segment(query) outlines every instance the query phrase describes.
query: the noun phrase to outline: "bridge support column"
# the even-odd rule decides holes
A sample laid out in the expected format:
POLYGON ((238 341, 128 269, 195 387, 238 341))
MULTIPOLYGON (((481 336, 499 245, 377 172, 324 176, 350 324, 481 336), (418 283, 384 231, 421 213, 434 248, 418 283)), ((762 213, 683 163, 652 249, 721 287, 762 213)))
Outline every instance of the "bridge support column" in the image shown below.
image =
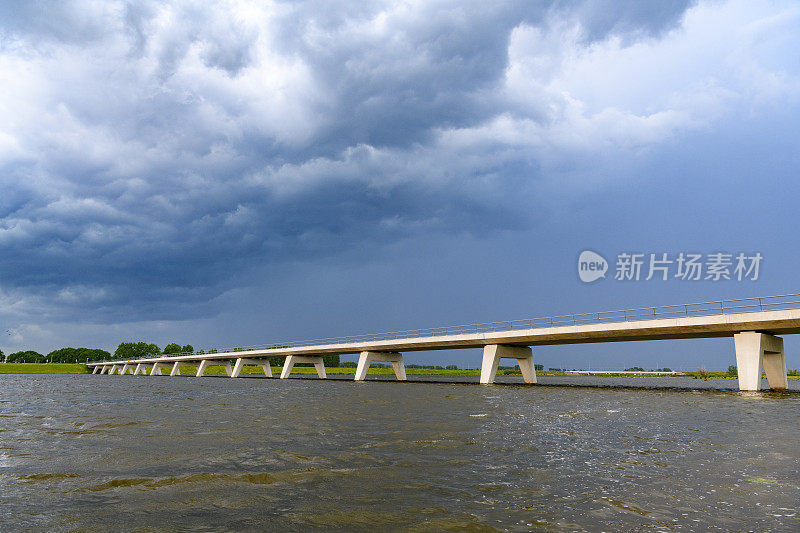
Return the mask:
POLYGON ((108 375, 112 375, 114 374, 118 371, 119 367, 118 365, 113 365, 108 373, 110 374, 108 375))
POLYGON ((161 368, 161 367, 163 363, 155 362, 157 363, 154 363, 149 375, 153 376, 154 375, 162 375, 161 368))
POLYGON ((144 374, 146 372, 145 368, 145 364, 139 363, 134 370, 133 375, 137 375, 140 373, 144 374))
POLYGON ((170 373, 170 376, 180 375, 180 369, 184 364, 183 362, 179 361, 175 361, 173 365, 173 367, 170 373))
POLYGON ((226 373, 227 377, 232 375, 232 371, 230 361, 226 361, 218 363, 215 363, 215 361, 205 359, 201 361, 199 365, 197 370, 196 377, 202 377, 207 368, 214 363, 225 368, 226 373))
POLYGON ((788 384, 783 339, 772 335, 756 332, 743 332, 734 334, 734 339, 736 355, 739 389, 743 391, 756 391, 761 389, 761 379, 762 365, 766 374, 770 389, 788 389, 788 384))
POLYGON ((203 376, 205 371, 209 365, 209 360, 202 360, 199 365, 197 370, 196 377, 201 377, 203 376))
POLYGON ((93 367, 92 375, 93 374, 97 374, 100 369, 101 368, 97 365, 93 367))
POLYGON ((536 383, 537 381, 531 348, 523 346, 499 345, 488 345, 484 347, 482 366, 480 378, 480 383, 485 384, 494 383, 499 363, 501 358, 512 358, 516 359, 521 370, 525 383, 536 383))
POLYGON ((386 352, 364 351, 360 355, 357 369, 354 380, 359 381, 365 380, 369 368, 372 362, 379 361, 391 362, 397 379, 406 381, 406 373, 402 354, 395 352, 386 352))
POLYGON ((124 364, 120 372, 119 371, 120 375, 123 375, 127 373, 130 367, 130 365, 128 364, 124 364))
POLYGON ((238 377, 244 365, 244 359, 242 358, 238 358, 235 363, 231 375, 230 373, 230 377, 234 378, 238 377))
POLYGON ((268 360, 263 360, 242 358, 238 358, 235 363, 232 372, 230 376, 235 378, 239 376, 242 369, 245 365, 256 365, 261 367, 266 377, 272 377, 272 373, 270 365, 268 360))
POLYGON ((304 356, 288 355, 285 360, 284 366, 283 366, 280 378, 285 379, 289 377, 293 366, 297 363, 313 363, 316 369, 319 379, 326 379, 326 373, 322 356, 304 356))

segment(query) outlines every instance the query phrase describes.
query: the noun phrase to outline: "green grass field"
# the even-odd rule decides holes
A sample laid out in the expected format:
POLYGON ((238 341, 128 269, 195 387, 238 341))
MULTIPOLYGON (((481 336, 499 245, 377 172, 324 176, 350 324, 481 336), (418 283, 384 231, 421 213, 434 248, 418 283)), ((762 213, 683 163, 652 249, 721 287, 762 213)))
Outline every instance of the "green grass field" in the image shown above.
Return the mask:
MULTIPOLYGON (((84 364, 40 363, 0 363, 0 374, 79 374, 92 373, 84 364)), ((479 375, 479 370, 452 370, 418 369, 407 369, 407 374, 412 375, 479 375)), ((345 367, 331 367, 326 369, 327 374, 355 374, 355 368, 345 367)), ((317 374, 314 366, 301 366, 295 365, 292 370, 292 374, 317 374)), ((370 368, 369 375, 393 375, 393 370, 389 368, 370 368)), ((225 369, 221 366, 211 366, 206 369, 205 374, 212 375, 225 375, 225 369)), ((263 374, 262 368, 255 366, 245 366, 240 374, 263 374)), ((182 367, 180 370, 182 375, 193 375, 197 370, 193 367, 182 367)), ((279 375, 282 367, 272 366, 273 375, 279 375)), ((170 365, 162 368, 162 373, 171 371, 170 365)))
MULTIPOLYGON (((406 369, 407 375, 475 375, 479 374, 479 370, 446 370, 424 369, 406 369)), ((330 375, 338 374, 343 375, 354 375, 356 369, 349 367, 326 367, 326 373, 330 375)), ((301 366, 295 365, 292 370, 292 374, 316 374, 316 369, 312 366, 301 366)), ((374 375, 393 375, 394 371, 390 368, 370 368, 367 374, 374 375)), ((211 366, 206 369, 205 374, 210 375, 225 375, 225 369, 221 366, 211 366)), ((242 370, 241 375, 250 374, 263 374, 263 370, 257 366, 245 366, 242 370)), ((182 375, 190 375, 195 374, 196 370, 194 367, 182 367, 180 370, 182 375)), ((282 369, 280 366, 271 366, 273 376, 279 375, 282 369)))
POLYGON ((89 373, 88 368, 84 364, 62 363, 2 363, 0 366, 0 374, 78 374, 89 373))
MULTIPOLYGON (((81 374, 90 373, 87 367, 81 364, 47 363, 0 363, 0 374, 81 374)), ((699 372, 688 372, 683 376, 615 374, 611 373, 594 375, 598 377, 617 377, 621 378, 644 377, 659 379, 668 379, 674 377, 679 377, 699 379, 737 379, 725 372, 708 372, 704 374, 699 372)), ((407 368, 405 372, 409 375, 477 375, 481 372, 476 369, 433 369, 407 368)), ((327 374, 354 375, 356 369, 351 367, 331 367, 326 369, 327 374)), ((292 374, 317 374, 313 366, 296 366, 292 370, 292 374)), ((369 368, 369 375, 393 375, 393 368, 373 368, 369 368)), ((225 375, 225 369, 221 366, 211 366, 204 372, 209 375, 225 375)), ((262 368, 255 366, 245 366, 240 374, 263 374, 262 368)), ((181 367, 181 375, 193 375, 197 370, 193 367, 181 367)), ((519 375, 521 371, 515 370, 499 370, 497 375, 519 375)), ((563 372, 547 371, 537 371, 537 375, 568 375, 563 372)), ((280 375, 281 367, 273 365, 272 370, 274 376, 280 375)), ((788 379, 793 380, 800 380, 800 374, 789 374, 788 379)), ((168 365, 162 368, 162 373, 169 373, 171 367, 168 365)))

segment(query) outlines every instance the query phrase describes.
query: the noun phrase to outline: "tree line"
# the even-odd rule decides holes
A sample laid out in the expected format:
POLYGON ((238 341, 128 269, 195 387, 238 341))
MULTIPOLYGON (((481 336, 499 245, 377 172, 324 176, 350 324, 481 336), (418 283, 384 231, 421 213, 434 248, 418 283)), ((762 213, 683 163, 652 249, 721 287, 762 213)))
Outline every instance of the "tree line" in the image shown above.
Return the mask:
POLYGON ((110 353, 102 349, 80 348, 68 348, 55 350, 45 355, 31 350, 15 352, 5 356, 0 350, 0 360, 9 363, 83 363, 90 361, 101 360, 110 358, 110 353))
MULTIPOLYGON (((140 341, 138 342, 121 342, 113 354, 105 350, 93 348, 62 348, 51 352, 46 355, 30 350, 12 353, 5 357, 0 349, 0 362, 13 363, 84 363, 93 361, 138 359, 154 357, 162 355, 191 354, 218 353, 218 349, 211 349, 206 352, 202 350, 195 351, 194 347, 189 344, 183 345, 173 342, 166 345, 163 351, 156 344, 140 341)), ((325 365, 329 367, 338 367, 340 362, 338 355, 327 355, 322 357, 325 365)), ((285 356, 270 358, 271 365, 282 366, 285 360, 285 356)), ((285 345, 274 345, 269 348, 289 348, 285 345)), ((236 348, 232 351, 244 351, 244 348, 236 348)), ((307 364, 298 364, 299 367, 307 364)))

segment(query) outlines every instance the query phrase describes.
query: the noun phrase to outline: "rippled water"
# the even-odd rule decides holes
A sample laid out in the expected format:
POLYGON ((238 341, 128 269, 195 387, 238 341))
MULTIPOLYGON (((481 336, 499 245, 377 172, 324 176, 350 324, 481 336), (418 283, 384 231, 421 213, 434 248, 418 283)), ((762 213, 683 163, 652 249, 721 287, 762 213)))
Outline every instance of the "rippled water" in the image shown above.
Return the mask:
MULTIPOLYGON (((0 531, 137 530, 456 530, 460 531, 527 530, 609 531, 622 530, 800 530, 800 393, 748 393, 647 388, 609 388, 375 381, 363 383, 341 380, 116 376, 4 376, 0 376, 0 531)), ((613 385, 631 380, 544 377, 541 382, 613 385)), ((697 386, 702 381, 640 380, 642 385, 697 386)))

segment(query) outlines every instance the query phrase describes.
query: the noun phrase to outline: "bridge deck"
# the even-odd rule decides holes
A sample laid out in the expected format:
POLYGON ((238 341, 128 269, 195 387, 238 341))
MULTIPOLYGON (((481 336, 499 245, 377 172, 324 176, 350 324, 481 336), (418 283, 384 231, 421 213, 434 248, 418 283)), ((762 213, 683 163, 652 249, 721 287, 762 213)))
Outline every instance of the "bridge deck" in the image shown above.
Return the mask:
MULTIPOLYGON (((775 335, 800 333, 800 309, 786 309, 664 318, 658 318, 654 307, 653 319, 603 321, 598 313, 596 323, 534 327, 489 331, 465 332, 461 326, 458 333, 423 336, 411 336, 283 347, 228 351, 217 353, 167 355, 148 358, 89 363, 88 367, 111 367, 112 374, 120 365, 124 374, 133 365, 155 365, 151 372, 160 372, 159 364, 174 363, 173 376, 181 364, 199 364, 198 377, 211 364, 224 364, 232 377, 237 377, 243 364, 260 364, 269 376, 269 365, 264 364, 270 357, 289 356, 281 377, 287 377, 294 362, 315 362, 321 378, 325 376, 321 356, 332 355, 361 354, 362 358, 355 379, 363 379, 370 361, 391 361, 400 380, 405 378, 401 352, 478 348, 485 348, 481 382, 493 382, 498 360, 502 357, 516 358, 528 382, 536 381, 530 347, 546 345, 699 338, 735 337, 738 365, 756 365, 760 370, 763 361, 769 376, 781 373, 771 356, 778 353, 783 363, 783 381, 786 377, 782 340, 775 335), (236 368, 230 369, 230 362, 236 360, 236 368)), ((760 371, 757 382, 747 387, 760 387, 760 371)))
MULTIPOLYGON (((246 357, 267 357, 291 355, 336 355, 357 354, 364 351, 383 351, 400 352, 474 348, 482 348, 487 345, 498 344, 525 346, 670 339, 731 337, 736 333, 744 331, 757 331, 775 335, 800 333, 800 309, 689 317, 537 328, 478 333, 405 338, 374 341, 223 352, 211 354, 197 354, 114 361, 118 364, 126 364, 223 359, 246 357)), ((105 364, 99 361, 88 365, 105 364)))

